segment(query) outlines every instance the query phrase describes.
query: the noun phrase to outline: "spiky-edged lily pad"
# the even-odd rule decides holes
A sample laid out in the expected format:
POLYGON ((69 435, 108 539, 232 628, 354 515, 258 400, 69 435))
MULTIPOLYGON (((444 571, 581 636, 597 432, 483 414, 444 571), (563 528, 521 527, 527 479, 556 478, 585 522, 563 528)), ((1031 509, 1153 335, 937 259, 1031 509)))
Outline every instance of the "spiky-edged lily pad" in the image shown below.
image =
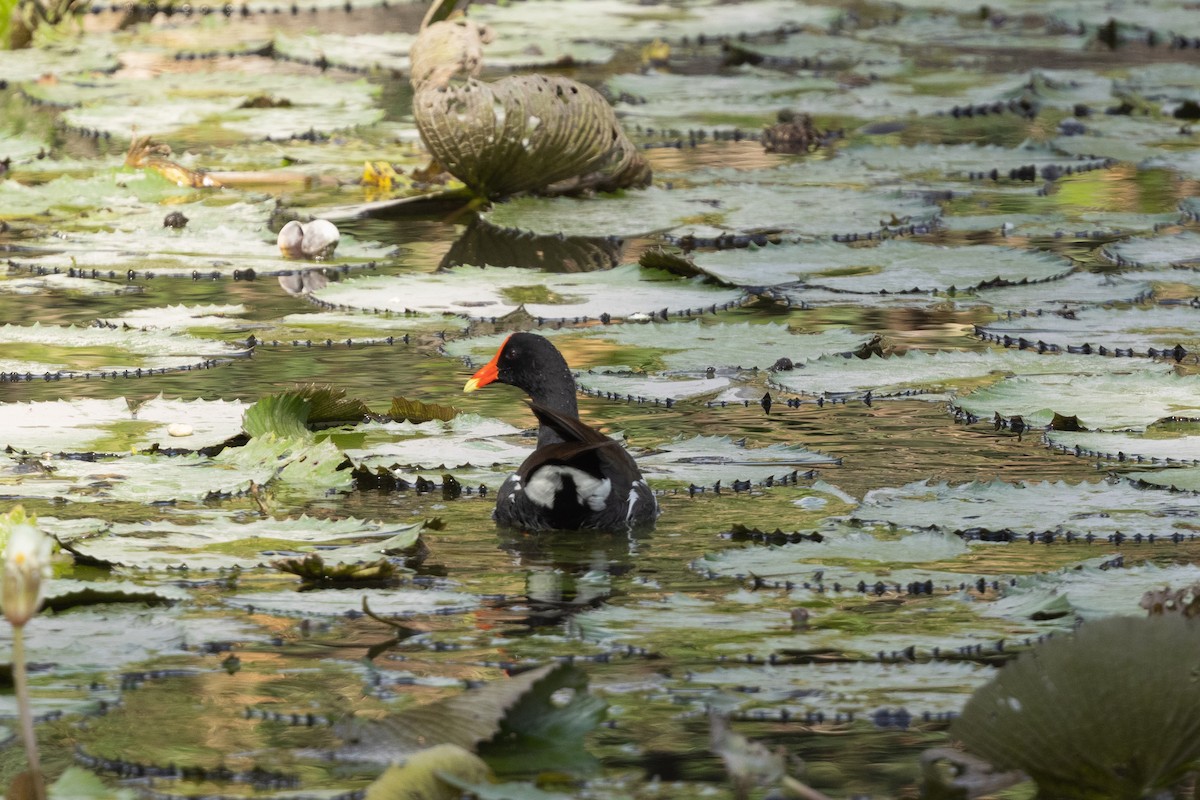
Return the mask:
POLYGON ((1200 499, 1154 490, 1136 488, 1127 481, 1102 481, 1076 484, 1042 482, 1038 483, 974 482, 952 486, 921 481, 896 488, 878 489, 868 492, 854 514, 855 519, 867 523, 915 527, 933 526, 946 531, 982 530, 995 532, 1008 530, 1020 535, 1060 531, 1102 537, 1117 533, 1165 536, 1193 531, 1195 516, 1200 509, 1200 499))
POLYGON ((498 420, 484 418, 474 414, 461 414, 448 421, 373 423, 360 426, 355 431, 365 434, 367 439, 364 447, 348 448, 346 453, 356 465, 394 467, 454 469, 468 466, 489 467, 496 465, 517 465, 528 453, 528 449, 520 444, 514 444, 505 439, 520 433, 519 429, 498 420))
POLYGON ((364 590, 334 589, 299 593, 291 591, 241 593, 224 598, 224 603, 232 607, 250 610, 255 613, 285 616, 309 615, 338 616, 360 613, 364 596, 370 597, 370 607, 376 615, 391 617, 408 617, 430 614, 463 613, 475 608, 479 601, 474 595, 438 589, 392 589, 384 592, 371 592, 365 595, 364 590))
POLYGON ((1172 235, 1127 240, 1106 246, 1103 252, 1109 258, 1119 264, 1146 267, 1186 266, 1200 268, 1200 234, 1191 231, 1172 235))
POLYGON ((330 32, 312 32, 294 36, 277 31, 273 43, 276 52, 288 58, 311 63, 323 62, 332 65, 371 70, 390 70, 394 72, 407 72, 410 66, 409 49, 416 37, 411 33, 397 32, 359 33, 352 35, 330 32))
POLYGON ((152 372, 173 371, 205 367, 229 359, 246 355, 247 351, 224 343, 187 336, 130 330, 57 326, 36 323, 30 326, 5 325, 0 328, 0 373, 9 373, 10 377, 28 374, 38 377, 47 374, 58 377, 88 377, 101 375, 135 377, 152 372))
POLYGON ((111 327, 122 326, 141 329, 184 331, 195 328, 212 329, 244 328, 252 324, 243 318, 249 309, 243 304, 211 304, 192 306, 178 305, 130 310, 98 321, 111 327))
POLYGON ((755 447, 720 436, 696 436, 686 439, 679 439, 637 456, 638 465, 651 481, 681 485, 710 485, 721 480, 730 486, 736 481, 749 481, 757 484, 770 479, 779 479, 794 471, 807 469, 813 466, 838 464, 839 460, 796 444, 777 444, 755 447))
MULTIPOLYGON (((104 221, 146 213, 148 204, 199 197, 197 190, 177 186, 159 175, 115 169, 101 170, 89 177, 62 176, 34 185, 11 179, 0 181, 0 220, 33 219, 39 222, 69 220, 76 226, 83 224, 95 224, 98 216, 104 221), (90 212, 88 217, 80 217, 83 211, 90 212)), ((163 210, 156 220, 161 228, 163 210)))
POLYGON ((1150 436, 1124 433, 1060 431, 1050 430, 1045 433, 1047 444, 1056 449, 1084 457, 1115 462, 1188 463, 1200 462, 1200 435, 1185 433, 1178 435, 1158 435, 1150 436))
POLYGON ((663 73, 625 74, 611 77, 606 86, 611 96, 621 98, 616 105, 626 123, 653 129, 684 130, 700 127, 707 130, 736 128, 772 120, 779 108, 794 105, 810 92, 830 92, 838 88, 834 76, 791 76, 749 71, 738 74, 709 76, 705 81, 694 81, 688 75, 663 73))
POLYGON ((1200 657, 1200 640, 1193 620, 1167 616, 1146 618, 1120 617, 1088 623, 1071 636, 1055 637, 1010 665, 969 701, 950 731, 970 749, 1000 769, 1019 769, 1034 778, 1042 794, 1065 798, 1110 797, 1139 797, 1167 789, 1186 774, 1200 755, 1200 719, 1186 710, 1200 704, 1200 689, 1195 682, 1178 680, 1200 657))
MULTIPOLYGON (((83 277, 123 277, 127 274, 202 278, 236 275, 247 277, 298 273, 297 262, 283 257, 268 225, 275 208, 274 200, 239 200, 231 203, 225 195, 198 202, 169 204, 125 198, 120 205, 104 213, 96 212, 81 223, 72 223, 72 230, 31 242, 29 252, 16 262, 30 269, 71 271, 83 277), (183 228, 164 226, 164 217, 171 212, 180 212, 189 220, 183 228)), ((341 238, 337 254, 331 261, 341 266, 366 267, 387 256, 387 248, 347 236, 341 238)))
MULTIPOLYGON (((870 391, 876 396, 923 396, 927 399, 942 399, 947 391, 969 390, 1006 376, 1038 374, 1065 375, 1091 375, 1110 366, 1089 357, 1073 355, 1041 355, 1031 352, 993 349, 982 352, 968 351, 909 351, 904 355, 875 356, 865 359, 827 356, 801 364, 794 370, 773 372, 770 381, 786 390, 804 394, 832 396, 870 391)), ((1142 375, 1171 373, 1171 367, 1162 364, 1129 361, 1120 363, 1120 368, 1142 375)))
POLYGON ((139 523, 117 523, 96 534, 68 538, 60 535, 73 552, 90 559, 118 566, 154 570, 246 569, 261 566, 289 551, 293 553, 319 549, 323 558, 333 563, 358 560, 363 557, 352 547, 357 541, 374 544, 374 558, 386 549, 402 549, 415 543, 422 528, 420 524, 392 525, 352 518, 337 520, 312 518, 302 515, 297 518, 240 520, 230 515, 197 514, 139 523))
POLYGON ((976 416, 990 418, 996 414, 1005 417, 1021 416, 1027 424, 1035 426, 1049 425, 1056 414, 1066 417, 1076 416, 1084 430, 1143 430, 1156 421, 1171 417, 1191 419, 1200 418, 1200 377, 1169 374, 1108 374, 1086 376, 1054 375, 1008 378, 959 399, 956 404, 963 410, 976 416))
POLYGON ((689 309, 699 313, 712 307, 728 307, 741 301, 740 291, 712 287, 693 280, 682 280, 664 272, 643 269, 634 264, 606 271, 565 275, 549 275, 533 270, 460 267, 431 275, 383 276, 343 281, 313 293, 314 299, 323 305, 395 313, 451 313, 482 320, 504 316, 522 306, 532 315, 549 320, 580 320, 584 317, 595 319, 606 313, 615 318, 652 314, 664 309, 674 316, 689 309))
POLYGON ((1084 352, 1100 352, 1100 348, 1124 355, 1158 355, 1175 357, 1176 348, 1182 347, 1184 353, 1200 350, 1200 311, 1189 307, 1174 306, 1124 309, 1083 309, 1066 314, 1043 313, 1009 317, 1002 320, 977 327, 977 333, 985 339, 1016 344, 1020 338, 1036 348, 1044 345, 1064 349, 1074 348, 1084 352))
POLYGON ((766 230, 813 236, 872 233, 893 225, 930 223, 939 211, 923 199, 888 189, 859 190, 836 187, 799 187, 782 184, 757 185, 752 174, 726 184, 717 176, 692 175, 693 180, 704 182, 687 188, 664 189, 656 186, 645 191, 595 199, 547 198, 522 198, 498 204, 486 215, 491 224, 542 233, 587 236, 619 235, 627 237, 664 230, 678 236, 714 237, 766 230))
POLYGON ((1150 296, 1153 287, 1149 277, 1137 274, 1121 275, 1102 273, 1081 272, 1051 281, 1023 283, 980 288, 971 297, 955 296, 956 305, 986 304, 998 311, 1035 309, 1041 306, 1074 307, 1138 302, 1150 296))
MULTIPOLYGON (((827 354, 853 352, 868 342, 872 336, 843 329, 835 329, 809 334, 795 333, 785 325, 776 323, 757 324, 737 323, 708 324, 696 321, 664 324, 604 326, 578 330, 546 331, 545 335, 571 356, 579 349, 580 358, 571 357, 571 365, 577 369, 604 368, 610 369, 665 370, 674 373, 703 373, 709 368, 767 369, 783 357, 799 362, 827 354)), ((489 358, 502 343, 503 335, 456 340, 444 348, 451 355, 468 356, 475 360, 489 358)))
POLYGON ((85 44, 81 41, 72 41, 13 50, 6 50, 4 60, 4 79, 15 84, 35 81, 46 76, 63 76, 75 73, 107 72, 117 69, 120 65, 115 44, 97 37, 85 44))
POLYGON ((1151 485, 1171 488, 1189 492, 1195 492, 1200 493, 1200 468, 1192 467, 1165 469, 1152 472, 1131 472, 1129 477, 1151 485))
POLYGON ((821 27, 836 19, 836 11, 827 7, 797 6, 784 0, 771 0, 755 5, 755 14, 749 15, 742 9, 711 0, 672 10, 669 14, 626 0, 538 0, 532 3, 499 7, 473 6, 470 11, 471 19, 494 27, 500 40, 510 36, 530 38, 530 31, 550 18, 561 24, 560 38, 567 40, 592 40, 626 42, 648 41, 658 37, 700 36, 719 31, 726 34, 758 33, 806 25, 821 27))
POLYGON ((29 403, 0 404, 0 446, 39 453, 44 451, 81 453, 180 448, 194 450, 221 443, 239 433, 241 416, 246 406, 240 401, 168 400, 160 396, 141 403, 131 403, 124 398, 108 400, 94 399, 63 400, 29 403))
POLYGON ((140 286, 59 273, 40 274, 0 264, 0 295, 31 295, 60 294, 92 297, 133 294, 143 291, 140 286))
POLYGON ((240 70, 234 61, 222 68, 219 81, 208 71, 164 73, 149 81, 144 77, 91 76, 87 81, 61 81, 29 88, 33 97, 48 103, 71 106, 62 117, 67 124, 88 130, 105 131, 124 138, 135 126, 140 134, 161 135, 206 125, 211 126, 211 139, 229 141, 243 137, 285 139, 312 131, 329 132, 377 122, 384 115, 374 102, 379 89, 363 81, 348 81, 312 75, 261 74, 240 70), (246 103, 256 97, 273 98, 270 104, 246 103))
POLYGON ((696 256, 696 261, 704 269, 725 281, 745 285, 770 285, 799 280, 813 286, 854 293, 906 292, 944 290, 953 287, 963 290, 984 284, 1047 280, 1071 271, 1071 263, 1049 254, 990 245, 974 245, 970 247, 937 247, 906 241, 889 240, 875 246, 850 246, 827 242, 732 250, 696 256))
POLYGON ((1065 156, 1046 147, 1026 146, 1014 148, 968 145, 922 145, 909 148, 868 147, 854 149, 845 154, 846 158, 860 161, 872 168, 893 169, 900 164, 910 177, 986 178, 1028 180, 1102 166, 1104 159, 1084 159, 1074 156, 1065 156), (1022 175, 1028 175, 1031 167, 1033 177, 1011 177, 1010 173, 1023 169, 1022 175))

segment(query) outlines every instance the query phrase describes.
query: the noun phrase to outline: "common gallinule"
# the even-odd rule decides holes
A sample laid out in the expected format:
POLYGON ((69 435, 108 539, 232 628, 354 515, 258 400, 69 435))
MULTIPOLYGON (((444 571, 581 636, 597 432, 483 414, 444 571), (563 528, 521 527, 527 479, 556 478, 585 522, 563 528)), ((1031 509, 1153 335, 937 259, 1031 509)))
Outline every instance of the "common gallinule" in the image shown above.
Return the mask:
POLYGON ((531 398, 529 405, 540 422, 536 449, 500 487, 493 517, 499 525, 534 531, 562 529, 626 530, 652 524, 658 516, 658 504, 635 462, 622 445, 579 419, 574 378, 562 355, 546 337, 520 331, 507 337, 493 358, 468 380, 463 391, 470 392, 497 381, 523 389, 531 398))

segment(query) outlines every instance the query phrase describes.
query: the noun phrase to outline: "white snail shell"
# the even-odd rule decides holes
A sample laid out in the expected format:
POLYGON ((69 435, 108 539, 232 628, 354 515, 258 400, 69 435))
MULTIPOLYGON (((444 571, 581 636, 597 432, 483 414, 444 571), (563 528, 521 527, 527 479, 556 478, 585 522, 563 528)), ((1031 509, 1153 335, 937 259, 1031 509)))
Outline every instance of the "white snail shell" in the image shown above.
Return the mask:
POLYGON ((340 234, 336 226, 327 220, 318 219, 305 223, 293 220, 285 224, 278 234, 277 243, 282 254, 289 258, 304 258, 314 260, 322 260, 331 256, 338 245, 340 234))

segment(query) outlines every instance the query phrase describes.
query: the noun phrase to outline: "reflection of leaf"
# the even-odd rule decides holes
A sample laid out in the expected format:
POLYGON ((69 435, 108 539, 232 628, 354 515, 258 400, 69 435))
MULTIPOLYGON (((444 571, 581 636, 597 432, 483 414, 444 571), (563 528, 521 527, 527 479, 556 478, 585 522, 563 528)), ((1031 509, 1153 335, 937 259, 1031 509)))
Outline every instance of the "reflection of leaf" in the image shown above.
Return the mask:
POLYGON ((521 231, 494 226, 477 216, 473 216, 466 229, 450 247, 440 264, 441 269, 460 265, 535 268, 550 272, 584 272, 607 269, 617 266, 623 242, 612 237, 565 237, 557 235, 536 235, 521 231))
POLYGON ((1191 768, 1200 756, 1200 682, 1188 679, 1200 661, 1200 632, 1194 622, 1173 615, 1145 619, 1118 617, 1087 623, 1071 637, 1053 638, 1001 670, 998 676, 969 700, 950 732, 972 751, 1003 769, 1021 769, 1037 782, 1041 796, 1061 798, 1139 798, 1166 788, 1191 768))
POLYGON ((296 575, 301 578, 302 586, 306 588, 314 588, 320 586, 332 587, 367 583, 371 584, 390 581, 396 574, 396 565, 384 557, 368 563, 350 563, 326 564, 319 554, 311 553, 302 558, 283 559, 272 562, 272 566, 280 571, 296 575))
POLYGON ((586 186, 607 190, 648 185, 651 176, 649 166, 624 133, 609 103, 595 90, 567 78, 534 74, 509 76, 490 84, 473 80, 441 90, 422 88, 413 99, 413 114, 423 140, 441 165, 483 197, 498 197, 525 191, 537 191, 569 179, 583 179, 586 186))
POLYGON ((398 422, 409 422, 417 424, 433 420, 448 421, 458 415, 459 411, 455 407, 436 404, 428 404, 422 401, 409 399, 402 397, 393 397, 392 404, 387 416, 398 422))
MULTIPOLYGON (((348 756, 366 760, 389 760, 435 743, 447 743, 470 749, 503 731, 536 737, 539 731, 548 734, 549 728, 538 727, 535 708, 542 708, 553 728, 553 735, 576 736, 596 723, 585 726, 573 713, 560 709, 561 715, 549 713, 550 694, 566 685, 579 689, 581 673, 563 663, 543 667, 508 678, 495 681, 456 696, 408 709, 380 720, 351 719, 338 726, 338 733, 351 744, 343 750, 348 756)), ((578 696, 594 703, 586 694, 579 692, 578 696)))

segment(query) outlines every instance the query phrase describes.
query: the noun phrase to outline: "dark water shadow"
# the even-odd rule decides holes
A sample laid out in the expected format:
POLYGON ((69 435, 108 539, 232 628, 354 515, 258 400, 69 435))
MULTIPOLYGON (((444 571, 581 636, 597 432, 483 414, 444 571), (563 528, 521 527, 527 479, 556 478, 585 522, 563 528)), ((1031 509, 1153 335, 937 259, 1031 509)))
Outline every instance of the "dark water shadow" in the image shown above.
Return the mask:
POLYGON ((556 273, 588 272, 610 269, 618 265, 625 245, 624 240, 614 237, 570 237, 559 235, 540 235, 521 230, 497 227, 476 216, 471 218, 464 231, 451 245, 439 265, 442 269, 460 265, 510 267, 529 267, 556 273))

